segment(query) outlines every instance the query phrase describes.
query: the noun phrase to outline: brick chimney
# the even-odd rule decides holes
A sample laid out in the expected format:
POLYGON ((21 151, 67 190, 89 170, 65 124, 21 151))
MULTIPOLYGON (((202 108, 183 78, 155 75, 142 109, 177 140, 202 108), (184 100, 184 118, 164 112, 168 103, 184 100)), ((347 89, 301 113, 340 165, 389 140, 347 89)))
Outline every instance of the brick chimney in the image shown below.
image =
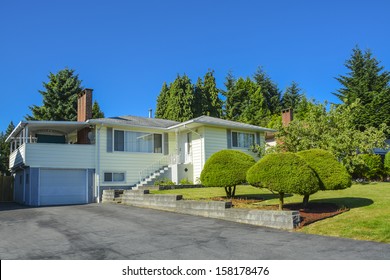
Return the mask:
POLYGON ((283 109, 282 112, 282 124, 283 126, 287 126, 293 119, 293 109, 291 108, 287 108, 289 109, 283 109))
POLYGON ((77 118, 77 121, 82 122, 84 122, 92 118, 92 89, 84 89, 78 96, 77 118))
MULTIPOLYGON (((78 123, 79 122, 84 122, 90 119, 92 119, 92 89, 84 89, 78 96, 77 118, 78 123)), ((80 129, 77 133, 77 143, 80 144, 90 144, 90 141, 88 137, 88 133, 92 130, 88 127, 84 127, 86 128, 80 129)))

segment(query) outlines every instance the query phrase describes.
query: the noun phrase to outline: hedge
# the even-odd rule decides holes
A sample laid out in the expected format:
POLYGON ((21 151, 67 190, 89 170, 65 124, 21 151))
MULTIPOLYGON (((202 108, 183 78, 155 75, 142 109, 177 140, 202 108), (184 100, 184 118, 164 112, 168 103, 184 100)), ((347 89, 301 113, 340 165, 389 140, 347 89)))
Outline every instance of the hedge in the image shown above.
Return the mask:
POLYGON ((303 195, 309 195, 318 191, 320 183, 316 174, 302 158, 295 154, 287 152, 288 153, 269 154, 264 157, 248 170, 247 175, 247 182, 256 187, 266 188, 274 192, 279 192, 279 210, 283 209, 284 193, 291 193, 303 195))
POLYGON ((254 158, 249 155, 237 150, 222 150, 215 153, 207 160, 201 173, 200 179, 202 184, 207 187, 224 187, 226 192, 227 197, 233 197, 235 194, 235 186, 246 182, 246 173, 249 168, 255 164, 254 158))

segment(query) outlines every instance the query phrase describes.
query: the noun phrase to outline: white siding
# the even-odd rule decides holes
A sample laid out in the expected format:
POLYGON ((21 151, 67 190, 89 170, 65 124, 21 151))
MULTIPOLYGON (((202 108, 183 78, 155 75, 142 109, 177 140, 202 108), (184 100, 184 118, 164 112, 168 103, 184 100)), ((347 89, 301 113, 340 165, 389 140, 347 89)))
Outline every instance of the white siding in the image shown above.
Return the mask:
POLYGON ((25 144, 22 144, 21 146, 10 154, 9 163, 9 168, 13 168, 13 167, 18 165, 24 162, 25 160, 25 144))
POLYGON ((25 164, 28 166, 37 167, 60 168, 94 168, 95 162, 95 145, 59 144, 35 143, 26 144, 26 153, 25 164))
MULTIPOLYGON (((114 152, 107 152, 107 128, 102 128, 100 132, 100 184, 103 186, 112 186, 116 185, 120 186, 127 185, 132 185, 136 184, 139 180, 139 172, 147 168, 165 156, 161 153, 137 153, 113 151, 114 152), (104 172, 125 172, 125 182, 104 182, 104 172)), ((131 129, 131 131, 137 131, 155 133, 164 133, 153 130, 147 129, 131 129)), ((172 153, 171 149, 169 153, 172 153)), ((171 137, 171 134, 168 136, 171 137)))
POLYGON ((176 155, 177 153, 177 149, 176 134, 174 133, 168 133, 169 142, 168 144, 169 150, 169 154, 172 155, 176 155))
POLYGON ((200 177, 201 172, 203 168, 205 162, 204 143, 204 133, 205 131, 203 127, 198 129, 198 132, 202 137, 194 133, 192 133, 192 150, 193 172, 193 183, 197 183, 200 177))
POLYGON ((224 149, 227 149, 227 129, 221 128, 206 127, 205 130, 205 153, 206 161, 214 153, 224 149))

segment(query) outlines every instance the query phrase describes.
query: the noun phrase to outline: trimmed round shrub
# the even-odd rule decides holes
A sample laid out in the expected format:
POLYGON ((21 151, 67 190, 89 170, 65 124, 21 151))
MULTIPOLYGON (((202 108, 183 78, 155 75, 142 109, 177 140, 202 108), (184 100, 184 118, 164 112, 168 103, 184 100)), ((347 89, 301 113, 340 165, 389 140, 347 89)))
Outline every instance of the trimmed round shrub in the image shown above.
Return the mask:
POLYGON ((248 170, 247 175, 247 182, 256 187, 266 188, 274 192, 279 192, 279 209, 282 210, 283 206, 284 193, 291 193, 303 195, 309 195, 318 191, 320 183, 316 174, 302 158, 293 153, 286 152, 288 153, 269 154, 264 157, 248 170))
POLYGON ((384 169, 381 156, 380 155, 372 154, 358 154, 357 157, 355 168, 353 175, 354 179, 362 179, 371 180, 382 179, 384 171, 384 169))
POLYGON ((384 170, 387 175, 390 175, 390 152, 387 152, 384 159, 384 170))
POLYGON ((233 197, 235 194, 235 187, 238 185, 246 182, 246 173, 249 168, 255 164, 254 158, 249 155, 239 151, 233 150, 222 150, 215 153, 207 160, 201 173, 200 179, 202 184, 207 187, 224 187, 226 192, 227 197, 233 197))
POLYGON ((308 165, 315 171, 320 181, 320 190, 335 190, 344 189, 350 187, 352 183, 351 177, 345 167, 340 163, 337 160, 330 152, 320 149, 312 149, 299 152, 296 154, 305 160, 308 165))

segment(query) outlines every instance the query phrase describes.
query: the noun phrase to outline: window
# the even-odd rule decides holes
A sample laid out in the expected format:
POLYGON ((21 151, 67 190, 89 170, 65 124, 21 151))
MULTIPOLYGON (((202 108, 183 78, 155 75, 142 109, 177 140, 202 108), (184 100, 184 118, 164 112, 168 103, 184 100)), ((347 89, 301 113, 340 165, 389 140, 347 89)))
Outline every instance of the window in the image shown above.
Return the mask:
POLYGON ((162 134, 156 134, 140 132, 127 131, 115 130, 114 133, 114 151, 136 152, 147 153, 162 153, 162 134))
POLYGON ((115 173, 117 172, 105 172, 104 175, 104 182, 124 182, 125 180, 125 173, 121 172, 115 173))
POLYGON ((250 133, 236 132, 232 132, 232 146, 238 148, 250 148, 255 142, 255 138, 254 134, 250 133))

